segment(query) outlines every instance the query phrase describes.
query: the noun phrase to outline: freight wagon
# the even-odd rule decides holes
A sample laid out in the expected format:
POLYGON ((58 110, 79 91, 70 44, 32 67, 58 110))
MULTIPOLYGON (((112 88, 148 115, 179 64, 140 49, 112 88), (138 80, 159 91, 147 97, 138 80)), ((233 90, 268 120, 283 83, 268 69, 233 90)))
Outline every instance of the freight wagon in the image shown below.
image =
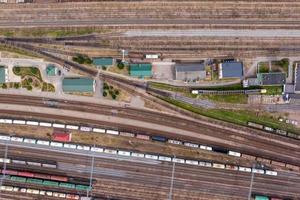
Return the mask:
POLYGON ((167 138, 160 136, 153 136, 151 137, 153 141, 166 142, 167 140, 167 138))

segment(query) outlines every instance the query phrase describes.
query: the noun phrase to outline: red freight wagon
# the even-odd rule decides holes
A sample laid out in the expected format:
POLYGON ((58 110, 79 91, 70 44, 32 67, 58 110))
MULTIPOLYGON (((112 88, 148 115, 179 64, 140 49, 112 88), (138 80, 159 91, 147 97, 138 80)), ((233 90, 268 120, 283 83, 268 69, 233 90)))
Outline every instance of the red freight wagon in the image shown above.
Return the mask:
POLYGON ((49 175, 37 173, 34 173, 34 177, 36 178, 45 179, 49 179, 50 181, 51 177, 50 175, 49 175))
POLYGON ((67 177, 59 176, 51 176, 51 180, 62 181, 63 182, 67 182, 68 180, 68 178, 67 177))
POLYGON ((2 170, 2 174, 14 175, 18 175, 18 171, 12 170, 2 170))
POLYGON ((52 135, 54 141, 65 142, 70 142, 71 140, 71 133, 64 133, 58 132, 54 132, 52 135))
POLYGON ((34 177, 34 173, 28 172, 18 172, 18 176, 30 177, 34 177))

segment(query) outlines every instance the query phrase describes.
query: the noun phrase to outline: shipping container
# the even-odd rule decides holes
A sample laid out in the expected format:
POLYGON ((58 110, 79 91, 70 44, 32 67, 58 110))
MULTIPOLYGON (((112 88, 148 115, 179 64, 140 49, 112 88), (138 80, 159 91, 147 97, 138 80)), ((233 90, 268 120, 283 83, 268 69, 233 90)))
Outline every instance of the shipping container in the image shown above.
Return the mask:
POLYGON ((13 122, 13 120, 9 119, 3 119, 3 123, 10 124, 14 123, 13 122))
POLYGON ((135 137, 135 134, 127 132, 120 132, 121 137, 122 136, 129 137, 135 137))
POLYGON ((105 133, 105 129, 95 128, 93 128, 93 132, 100 133, 105 133))
POLYGON ((274 131, 274 129, 270 127, 264 127, 264 131, 265 130, 272 132, 274 131))
POLYGON ((24 138, 24 143, 36 144, 34 143, 36 143, 36 140, 34 139, 24 138))
POLYGON ((219 153, 228 154, 229 151, 227 149, 219 147, 213 147, 212 150, 219 153))
POLYGON ((150 136, 141 134, 137 134, 136 137, 136 138, 146 140, 150 140, 150 136))
POLYGON ((176 158, 172 158, 172 162, 179 163, 185 163, 185 160, 184 159, 176 158))
POLYGON ((263 169, 260 169, 252 168, 253 173, 264 174, 265 173, 263 169))
POLYGON ((162 142, 166 142, 167 140, 167 138, 160 136, 151 136, 152 140, 162 142))
POLYGON ((57 142, 52 142, 51 141, 50 146, 57 147, 63 147, 63 143, 57 142))
POLYGON ((11 138, 11 141, 18 142, 23 142, 23 138, 19 137, 14 137, 13 135, 11 138))
POLYGON ((107 149, 106 150, 105 148, 104 153, 113 154, 117 154, 117 150, 107 149))
POLYGON ((134 157, 138 157, 143 158, 145 155, 146 154, 138 153, 133 152, 131 155, 134 157))
POLYGON ((280 135, 286 136, 287 135, 287 131, 282 130, 278 129, 276 129, 276 133, 280 135))
POLYGON ((230 151, 229 150, 228 155, 239 157, 241 156, 241 153, 232 151, 230 151))
POLYGON ((81 126, 80 129, 80 131, 89 132, 93 131, 92 130, 92 128, 91 127, 81 126))
POLYGON ((47 195, 46 194, 46 191, 42 190, 40 190, 39 194, 43 196, 47 195))
POLYGON ((0 158, 0 163, 11 163, 11 160, 6 158, 0 158))
POLYGON ((103 152, 103 148, 93 147, 91 147, 91 151, 98 152, 103 152))
POLYGON ((9 141, 11 140, 10 136, 2 135, 0 135, 0 140, 4 140, 9 141))
POLYGON ((227 164, 226 167, 226 169, 232 170, 236 170, 237 171, 238 170, 238 166, 232 165, 227 164))
POLYGON ((71 144, 65 143, 64 146, 64 148, 76 149, 77 146, 75 144, 71 144))
POLYGON ((26 124, 26 121, 22 120, 13 120, 13 124, 24 125, 26 124))
POLYGON ((185 160, 186 165, 187 164, 193 165, 197 165, 200 163, 198 161, 192 160, 185 160))
POLYGON ((107 135, 108 134, 115 135, 119 135, 119 132, 115 130, 106 130, 107 135))
POLYGON ((52 124, 47 122, 39 122, 40 127, 41 126, 48 127, 52 127, 52 124))
POLYGON ((26 188, 22 188, 21 187, 20 192, 25 193, 27 192, 27 189, 26 188))
POLYGON ((120 151, 119 149, 118 154, 118 155, 129 156, 130 156, 131 153, 127 151, 120 151))
POLYGON ((78 200, 79 200, 80 197, 78 196, 80 195, 68 194, 66 196, 67 199, 78 200))
POLYGON ((269 200, 269 197, 265 196, 255 195, 255 200, 269 200))
POLYGON ((171 162, 172 158, 171 160, 171 157, 161 156, 159 156, 159 160, 163 161, 167 161, 171 162))
POLYGON ((64 129, 65 128, 65 124, 61 124, 53 123, 53 127, 56 128, 63 128, 64 129))
POLYGON ((266 170, 265 173, 267 175, 277 176, 277 172, 276 171, 266 170))
POLYGON ((243 167, 239 167, 239 171, 247 172, 251 172, 251 168, 243 167))
POLYGON ((200 149, 212 151, 212 147, 211 147, 204 145, 200 145, 200 149))
POLYGON ((168 143, 179 145, 180 145, 184 144, 180 141, 176 140, 168 139, 168 143))
POLYGON ((225 169, 225 165, 223 164, 213 163, 213 168, 225 169))
POLYGON ((46 195, 49 196, 53 196, 53 192, 51 191, 46 191, 46 195))
POLYGON ((197 144, 186 142, 184 142, 184 145, 188 147, 197 148, 200 146, 197 144))
POLYGON ((38 139, 37 144, 42 145, 44 145, 49 146, 50 142, 49 141, 39 140, 38 139))
POLYGON ((74 130, 78 130, 80 128, 78 126, 74 125, 66 125, 66 128, 69 129, 74 130))
POLYGON ((38 126, 40 124, 36 121, 27 121, 26 123, 27 125, 38 126))
POLYGON ((145 154, 145 158, 156 160, 158 159, 158 156, 149 154, 145 154))
POLYGON ((157 54, 146 54, 145 57, 147 59, 158 59, 159 57, 159 55, 157 54))

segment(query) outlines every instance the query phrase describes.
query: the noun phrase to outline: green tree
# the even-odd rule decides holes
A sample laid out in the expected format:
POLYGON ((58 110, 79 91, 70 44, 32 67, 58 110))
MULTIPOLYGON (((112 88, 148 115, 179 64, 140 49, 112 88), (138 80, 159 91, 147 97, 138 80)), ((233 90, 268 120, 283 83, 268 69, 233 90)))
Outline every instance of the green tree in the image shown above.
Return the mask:
POLYGON ((116 95, 119 95, 119 90, 116 89, 114 92, 116 95))
POLYGON ((103 91, 103 96, 106 97, 107 96, 107 92, 105 91, 103 91))
POLYGON ((19 89, 20 88, 20 84, 18 83, 14 83, 14 87, 15 89, 19 89))
POLYGON ((28 85, 27 88, 27 90, 31 91, 32 90, 32 86, 30 85, 28 85))
POLYGON ((114 99, 116 99, 116 95, 114 94, 111 95, 112 99, 116 100, 114 99))
POLYGON ((29 84, 33 82, 33 80, 30 76, 30 78, 28 78, 28 82, 29 84))
POLYGON ((104 90, 108 90, 109 88, 108 84, 105 82, 103 84, 103 88, 104 90))
POLYGON ((13 70, 15 74, 19 74, 21 70, 20 67, 14 67, 13 70))
POLYGON ((106 66, 102 66, 102 70, 105 70, 103 71, 107 70, 107 67, 106 66))
POLYGON ((124 69, 125 66, 124 63, 118 63, 117 66, 120 70, 124 69))
POLYGON ((33 67, 30 69, 32 74, 37 75, 38 73, 38 68, 34 67, 33 67))

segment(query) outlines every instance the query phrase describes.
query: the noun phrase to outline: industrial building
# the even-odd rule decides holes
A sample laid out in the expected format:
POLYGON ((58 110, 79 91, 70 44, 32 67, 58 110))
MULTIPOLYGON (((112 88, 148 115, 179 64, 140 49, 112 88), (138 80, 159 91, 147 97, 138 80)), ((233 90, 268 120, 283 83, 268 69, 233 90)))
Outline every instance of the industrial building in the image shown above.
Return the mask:
POLYGON ((4 83, 8 82, 8 69, 6 67, 2 66, 0 66, 0 83, 4 83))
POLYGON ((286 82, 286 73, 278 72, 273 72, 271 73, 258 73, 257 75, 257 79, 259 83, 259 85, 266 85, 264 86, 271 85, 284 85, 286 82))
POLYGON ((219 79, 228 78, 238 78, 242 79, 243 75, 243 64, 240 62, 236 62, 232 61, 234 62, 226 62, 219 64, 219 79))
POLYGON ((149 63, 133 63, 129 65, 129 72, 130 76, 134 77, 143 78, 148 77, 152 77, 152 65, 149 63))
POLYGON ((114 59, 110 57, 98 57, 91 59, 93 60, 93 64, 97 66, 98 67, 106 66, 104 67, 112 66, 114 63, 114 59))
POLYGON ((96 84, 94 79, 83 77, 69 77, 63 79, 63 85, 62 83, 63 92, 70 93, 78 92, 81 93, 92 93, 96 90, 95 89, 96 84))
POLYGON ((175 72, 176 80, 189 81, 187 82, 193 81, 202 80, 206 78, 206 72, 205 67, 203 63, 176 63, 175 66, 175 72))

